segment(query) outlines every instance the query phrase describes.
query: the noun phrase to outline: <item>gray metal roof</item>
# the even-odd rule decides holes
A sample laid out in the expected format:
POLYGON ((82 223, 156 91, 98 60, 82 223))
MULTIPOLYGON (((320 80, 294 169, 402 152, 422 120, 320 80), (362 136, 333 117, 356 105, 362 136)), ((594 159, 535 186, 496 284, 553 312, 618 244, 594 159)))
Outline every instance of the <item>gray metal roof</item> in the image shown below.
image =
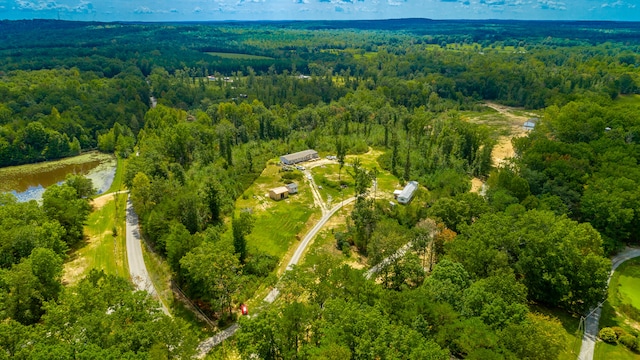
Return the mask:
POLYGON ((419 184, 415 181, 411 181, 407 183, 407 184, 400 194, 398 195, 398 199, 401 200, 406 199, 410 199, 413 195, 413 194, 417 189, 419 184))
POLYGON ((293 161, 300 158, 303 158, 310 155, 316 155, 317 157, 317 151, 310 149, 290 154, 284 155, 282 157, 289 161, 293 161))

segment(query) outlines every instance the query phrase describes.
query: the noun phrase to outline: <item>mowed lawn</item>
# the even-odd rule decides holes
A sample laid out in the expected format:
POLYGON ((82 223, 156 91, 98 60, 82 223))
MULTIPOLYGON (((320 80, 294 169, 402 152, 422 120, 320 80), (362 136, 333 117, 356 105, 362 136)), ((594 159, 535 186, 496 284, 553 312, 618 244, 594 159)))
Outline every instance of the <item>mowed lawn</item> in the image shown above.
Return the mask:
POLYGON ((346 163, 352 163, 356 158, 360 159, 361 165, 364 168, 370 171, 376 168, 378 172, 377 177, 377 193, 375 194, 377 198, 386 198, 393 199, 393 191, 397 189, 401 189, 405 186, 401 185, 399 179, 389 172, 382 170, 377 160, 383 153, 383 150, 371 149, 370 151, 364 154, 356 155, 348 155, 346 158, 346 163))
POLYGON ((278 201, 271 200, 268 195, 270 189, 284 185, 282 178, 284 172, 280 172, 281 167, 269 164, 258 179, 254 183, 236 202, 236 211, 246 211, 250 209, 254 216, 255 220, 253 231, 247 238, 249 252, 253 249, 271 254, 281 259, 294 243, 298 241, 296 236, 303 237, 302 233, 309 218, 314 212, 320 213, 320 209, 314 206, 313 198, 309 183, 302 178, 295 180, 299 188, 299 192, 290 196, 286 199, 278 201))
POLYGON ((313 175, 316 185, 323 187, 319 191, 325 202, 328 202, 329 197, 332 199, 331 206, 333 206, 342 200, 342 198, 346 199, 354 195, 354 183, 353 179, 348 172, 349 168, 346 164, 342 169, 341 174, 339 174, 339 164, 327 164, 314 167, 310 170, 313 175), (345 184, 347 188, 341 189, 340 184, 345 184))
POLYGON ((118 197, 118 218, 115 217, 116 209, 116 200, 110 200, 102 207, 89 215, 85 228, 85 244, 71 255, 69 260, 65 265, 64 281, 72 285, 89 273, 90 269, 103 270, 106 274, 116 275, 128 279, 128 266, 126 256, 125 220, 126 194, 122 194, 118 197), (114 223, 116 227, 116 236, 113 235, 114 223))
POLYGON ((640 311, 640 260, 630 260, 630 261, 620 266, 616 272, 619 272, 618 283, 618 291, 621 304, 629 304, 640 311))
MULTIPOLYGON (((630 333, 637 332, 638 322, 631 319, 621 311, 621 305, 630 305, 640 312, 640 259, 636 258, 628 261, 619 266, 614 273, 610 282, 607 301, 604 303, 599 325, 600 329, 607 327, 619 326, 630 333)), ((594 353, 594 359, 619 359, 624 360, 629 359, 640 360, 640 355, 629 350, 624 346, 620 344, 614 345, 598 341, 594 353)))

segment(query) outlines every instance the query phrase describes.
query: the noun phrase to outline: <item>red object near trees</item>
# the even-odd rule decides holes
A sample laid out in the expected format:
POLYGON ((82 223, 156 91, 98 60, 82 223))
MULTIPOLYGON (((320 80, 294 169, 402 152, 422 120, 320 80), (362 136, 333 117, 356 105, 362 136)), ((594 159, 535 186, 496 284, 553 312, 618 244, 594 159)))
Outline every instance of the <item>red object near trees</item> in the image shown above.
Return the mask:
POLYGON ((247 315, 248 313, 248 309, 246 305, 241 303, 240 308, 242 315, 247 315))

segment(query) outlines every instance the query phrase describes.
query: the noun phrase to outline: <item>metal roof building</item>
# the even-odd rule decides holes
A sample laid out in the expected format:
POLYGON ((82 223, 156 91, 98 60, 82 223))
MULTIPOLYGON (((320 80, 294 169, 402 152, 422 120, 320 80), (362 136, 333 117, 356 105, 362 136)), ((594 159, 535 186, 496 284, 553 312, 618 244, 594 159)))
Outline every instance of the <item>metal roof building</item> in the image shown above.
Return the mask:
POLYGON ((410 181, 400 193, 397 198, 398 202, 402 204, 406 204, 410 202, 415 192, 418 188, 419 184, 415 181, 410 181))
POLYGON ((524 123, 523 128, 526 130, 533 130, 538 122, 539 120, 539 118, 532 118, 530 119, 524 123))
POLYGON ((294 153, 281 156, 280 157, 282 164, 289 165, 295 164, 300 162, 307 161, 311 159, 319 158, 317 151, 310 149, 294 153))

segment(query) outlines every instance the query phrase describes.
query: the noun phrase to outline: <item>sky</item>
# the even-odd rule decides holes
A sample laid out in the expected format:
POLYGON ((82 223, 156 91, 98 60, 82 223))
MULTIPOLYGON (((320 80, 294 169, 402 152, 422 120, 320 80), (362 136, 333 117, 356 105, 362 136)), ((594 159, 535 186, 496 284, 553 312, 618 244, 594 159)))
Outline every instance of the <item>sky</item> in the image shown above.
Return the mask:
POLYGON ((208 21, 231 20, 340 20, 406 18, 453 19, 504 19, 527 20, 591 20, 640 21, 640 0, 0 0, 0 19, 52 19, 94 21, 208 21))

